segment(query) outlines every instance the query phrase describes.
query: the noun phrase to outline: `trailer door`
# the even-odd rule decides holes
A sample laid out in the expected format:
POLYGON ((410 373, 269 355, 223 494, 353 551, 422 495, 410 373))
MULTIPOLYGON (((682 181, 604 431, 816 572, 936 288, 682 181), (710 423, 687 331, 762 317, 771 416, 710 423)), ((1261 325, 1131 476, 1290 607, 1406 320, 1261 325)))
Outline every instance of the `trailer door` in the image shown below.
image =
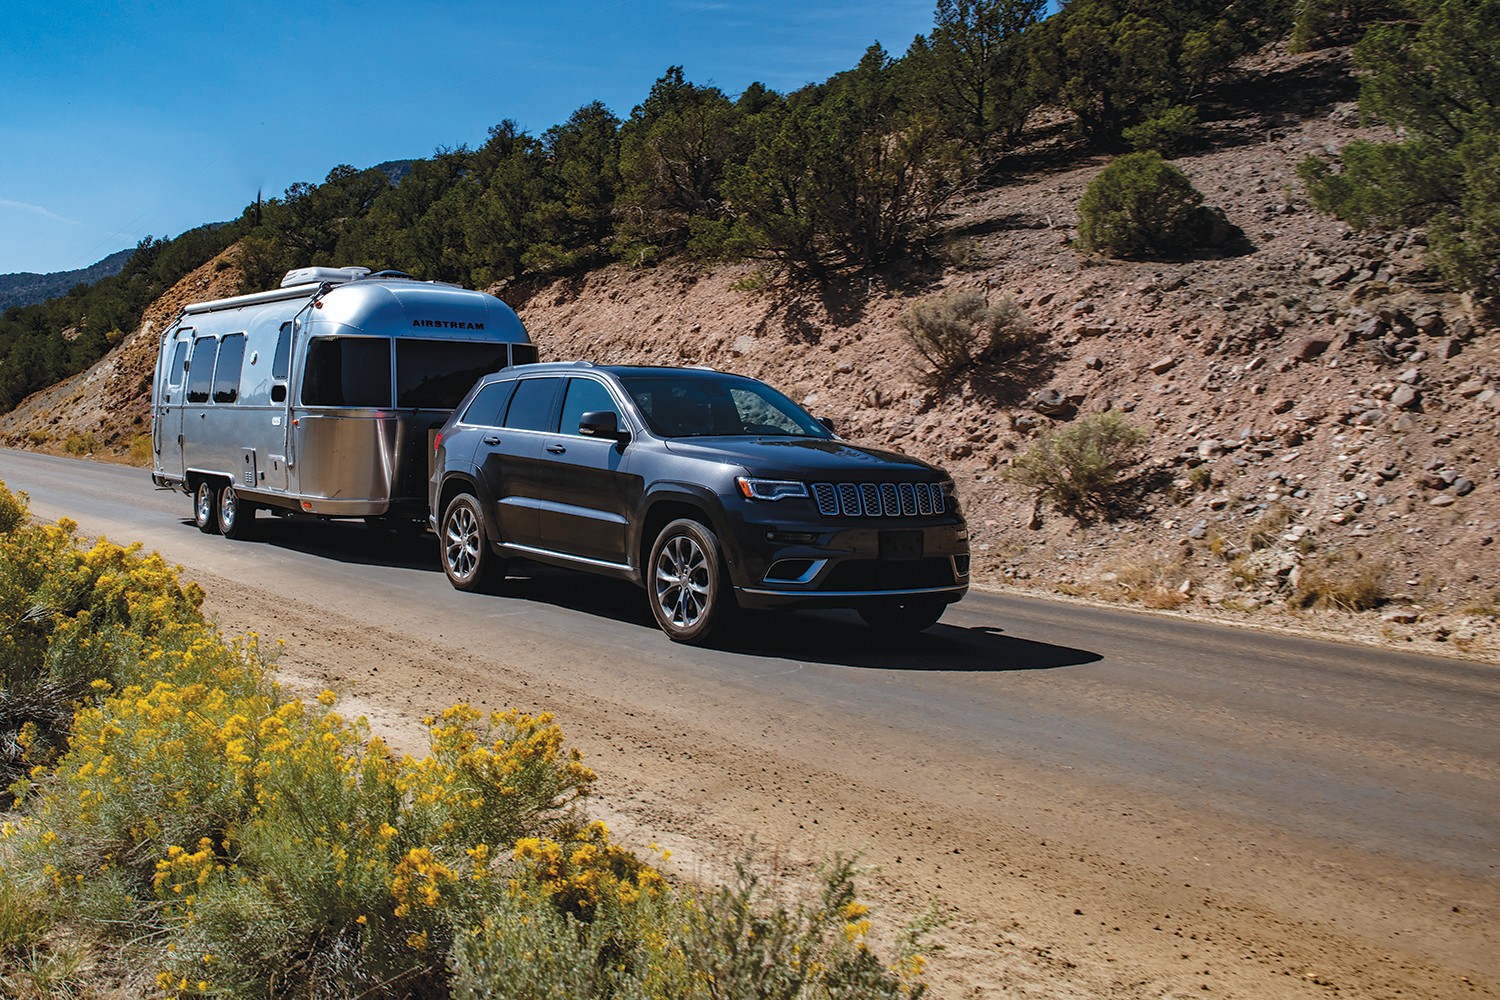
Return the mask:
POLYGON ((161 355, 156 410, 153 414, 153 448, 156 467, 164 475, 175 478, 184 477, 185 469, 183 458, 183 412, 188 352, 193 333, 192 328, 179 328, 164 346, 161 355))

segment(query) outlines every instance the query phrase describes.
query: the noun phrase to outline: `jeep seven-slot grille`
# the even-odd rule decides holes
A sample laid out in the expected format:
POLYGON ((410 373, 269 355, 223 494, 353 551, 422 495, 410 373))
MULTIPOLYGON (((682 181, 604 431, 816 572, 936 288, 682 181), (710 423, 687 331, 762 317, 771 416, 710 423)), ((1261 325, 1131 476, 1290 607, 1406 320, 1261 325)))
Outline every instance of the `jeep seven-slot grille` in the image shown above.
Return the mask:
POLYGON ((812 483, 810 486, 820 514, 827 516, 902 516, 939 515, 945 513, 945 500, 941 487, 934 483, 812 483))

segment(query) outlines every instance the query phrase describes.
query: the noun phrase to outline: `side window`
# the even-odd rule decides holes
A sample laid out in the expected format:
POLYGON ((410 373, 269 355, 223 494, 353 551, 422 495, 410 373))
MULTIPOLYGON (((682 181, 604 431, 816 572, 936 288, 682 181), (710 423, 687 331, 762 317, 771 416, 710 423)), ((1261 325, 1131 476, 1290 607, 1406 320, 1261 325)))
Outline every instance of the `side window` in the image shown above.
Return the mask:
POLYGON ((271 375, 272 380, 271 401, 278 403, 285 402, 287 395, 287 383, 290 367, 290 352, 293 324, 289 321, 280 325, 272 362, 271 375))
POLYGON ((199 337, 194 341, 188 373, 187 401, 201 403, 209 400, 213 374, 218 347, 218 339, 213 337, 199 337))
POLYGON ((212 394, 214 403, 232 403, 237 401, 247 337, 242 333, 235 333, 222 338, 215 368, 212 394))
POLYGON ((182 386, 184 379, 189 345, 186 340, 180 340, 175 345, 168 375, 168 385, 172 388, 178 388, 182 386))
POLYGON ((591 379, 583 378, 570 378, 565 395, 559 433, 577 435, 582 414, 592 411, 612 411, 620 419, 619 409, 604 385, 591 379))
POLYGON ((489 384, 480 390, 464 413, 462 420, 466 424, 496 427, 500 426, 500 417, 511 392, 517 384, 513 381, 503 381, 489 384))
POLYGON ((506 428, 531 430, 549 430, 553 402, 560 379, 554 378, 523 379, 519 382, 509 405, 504 423, 506 428))
POLYGON ((303 376, 302 403, 313 406, 386 407, 391 406, 391 341, 385 338, 334 338, 316 338, 310 342, 303 376))

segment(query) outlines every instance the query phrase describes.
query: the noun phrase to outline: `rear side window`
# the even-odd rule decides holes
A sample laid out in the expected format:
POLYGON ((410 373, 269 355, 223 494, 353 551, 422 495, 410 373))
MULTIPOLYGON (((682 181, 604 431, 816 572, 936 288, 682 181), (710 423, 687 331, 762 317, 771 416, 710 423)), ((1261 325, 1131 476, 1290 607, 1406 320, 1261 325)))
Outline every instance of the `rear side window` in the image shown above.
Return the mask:
POLYGON ((302 401, 304 405, 374 408, 389 407, 391 403, 391 340, 384 338, 334 338, 315 338, 309 345, 303 378, 302 401))
POLYGON ((214 403, 232 403, 237 400, 239 389, 246 342, 246 334, 238 333, 222 337, 215 367, 212 394, 214 403))
POLYGON ((207 402, 209 398, 218 347, 218 339, 211 337, 201 337, 194 341, 188 372, 187 402, 207 402))
POLYGON ((533 378, 520 380, 509 405, 504 423, 507 428, 530 430, 549 430, 553 401, 560 378, 533 378))
POLYGON ((466 410, 462 419, 464 423, 473 425, 499 427, 501 422, 500 418, 510 394, 516 384, 513 380, 492 383, 482 388, 466 410))

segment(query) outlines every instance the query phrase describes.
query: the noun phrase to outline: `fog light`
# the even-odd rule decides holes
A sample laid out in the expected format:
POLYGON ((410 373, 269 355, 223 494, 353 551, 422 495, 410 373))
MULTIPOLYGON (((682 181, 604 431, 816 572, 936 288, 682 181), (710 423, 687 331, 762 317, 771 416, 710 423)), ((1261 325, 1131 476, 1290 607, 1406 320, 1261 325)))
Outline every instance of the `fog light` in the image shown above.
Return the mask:
POLYGON ((819 534, 814 532, 766 531, 765 536, 768 541, 779 544, 813 544, 818 540, 819 534))

